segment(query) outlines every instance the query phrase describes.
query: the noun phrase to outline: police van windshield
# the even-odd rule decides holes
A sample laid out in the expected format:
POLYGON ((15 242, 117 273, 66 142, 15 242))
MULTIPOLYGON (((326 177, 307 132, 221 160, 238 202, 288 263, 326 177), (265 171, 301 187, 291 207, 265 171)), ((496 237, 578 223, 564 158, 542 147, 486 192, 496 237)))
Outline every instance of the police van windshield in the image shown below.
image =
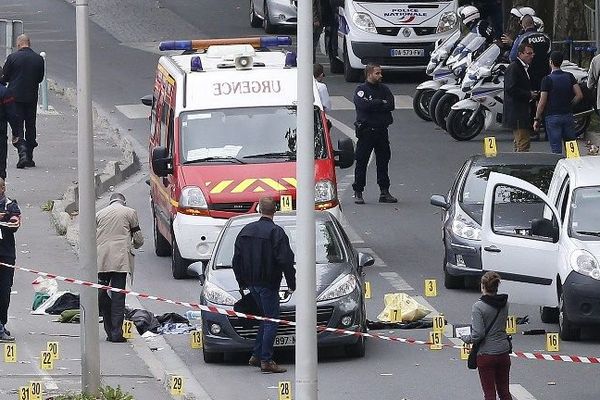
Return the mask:
POLYGON ((596 186, 594 187, 588 187, 578 188, 573 191, 571 206, 570 227, 570 235, 580 240, 591 241, 600 241, 600 187, 596 186))
MULTIPOLYGON (((181 118, 181 151, 183 164, 224 162, 245 163, 275 163, 295 160, 296 156, 297 113, 295 107, 279 106, 281 107, 261 107, 208 110, 182 113, 181 118)), ((319 110, 314 109, 315 159, 326 158, 327 154, 324 131, 319 110)))

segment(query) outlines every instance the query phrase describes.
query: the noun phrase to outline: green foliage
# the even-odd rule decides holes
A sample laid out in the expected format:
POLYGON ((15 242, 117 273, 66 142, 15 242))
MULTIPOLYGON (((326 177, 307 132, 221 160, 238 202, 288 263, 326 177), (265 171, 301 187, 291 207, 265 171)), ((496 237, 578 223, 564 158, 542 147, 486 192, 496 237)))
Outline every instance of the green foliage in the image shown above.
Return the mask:
POLYGON ((47 212, 52 211, 54 204, 53 200, 49 200, 42 204, 41 207, 42 210, 47 212))
POLYGON ((115 388, 108 386, 100 388, 100 397, 97 398, 93 396, 86 394, 70 394, 60 395, 54 398, 56 400, 135 400, 133 395, 122 391, 120 387, 115 388))

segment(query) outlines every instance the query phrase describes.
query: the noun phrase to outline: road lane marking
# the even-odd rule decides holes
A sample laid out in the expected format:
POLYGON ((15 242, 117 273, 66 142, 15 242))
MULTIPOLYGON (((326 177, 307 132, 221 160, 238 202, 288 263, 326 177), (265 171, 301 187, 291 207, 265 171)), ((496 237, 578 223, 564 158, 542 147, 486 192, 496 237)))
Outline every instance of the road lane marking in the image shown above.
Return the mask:
POLYGON ((354 111, 355 109, 354 103, 344 96, 339 96, 335 95, 330 97, 332 109, 334 111, 354 111))
POLYGON ((146 119, 149 117, 151 108, 142 104, 130 104, 126 105, 115 105, 118 111, 120 111, 126 117, 130 119, 146 119))
POLYGON ((395 108, 396 110, 403 109, 411 109, 413 108, 412 104, 413 100, 412 96, 406 95, 394 95, 395 103, 395 108))
POLYGON ((514 399, 515 400, 535 400, 537 399, 522 386, 519 384, 510 384, 509 387, 510 392, 514 399))

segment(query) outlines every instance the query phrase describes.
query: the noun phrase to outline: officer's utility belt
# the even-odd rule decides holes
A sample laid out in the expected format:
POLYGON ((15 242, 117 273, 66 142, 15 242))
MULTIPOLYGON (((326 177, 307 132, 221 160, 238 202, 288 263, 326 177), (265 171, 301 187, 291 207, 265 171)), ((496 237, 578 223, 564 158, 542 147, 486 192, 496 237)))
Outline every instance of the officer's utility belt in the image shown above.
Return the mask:
POLYGON ((363 135, 378 134, 387 133, 387 128, 385 127, 376 127, 378 128, 371 127, 361 122, 357 121, 353 124, 355 125, 355 132, 357 137, 359 137, 363 135))

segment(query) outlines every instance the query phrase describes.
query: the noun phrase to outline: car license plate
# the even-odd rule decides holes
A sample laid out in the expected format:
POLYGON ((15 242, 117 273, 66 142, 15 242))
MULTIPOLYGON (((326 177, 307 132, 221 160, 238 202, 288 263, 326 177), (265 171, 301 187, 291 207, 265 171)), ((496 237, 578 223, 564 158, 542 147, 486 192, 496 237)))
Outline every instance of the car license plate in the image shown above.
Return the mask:
POLYGON ((390 53, 391 57, 424 57, 425 53, 425 49, 390 49, 390 53))
POLYGON ((289 346, 294 346, 295 344, 295 335, 280 335, 275 337, 274 346, 278 347, 289 346))

